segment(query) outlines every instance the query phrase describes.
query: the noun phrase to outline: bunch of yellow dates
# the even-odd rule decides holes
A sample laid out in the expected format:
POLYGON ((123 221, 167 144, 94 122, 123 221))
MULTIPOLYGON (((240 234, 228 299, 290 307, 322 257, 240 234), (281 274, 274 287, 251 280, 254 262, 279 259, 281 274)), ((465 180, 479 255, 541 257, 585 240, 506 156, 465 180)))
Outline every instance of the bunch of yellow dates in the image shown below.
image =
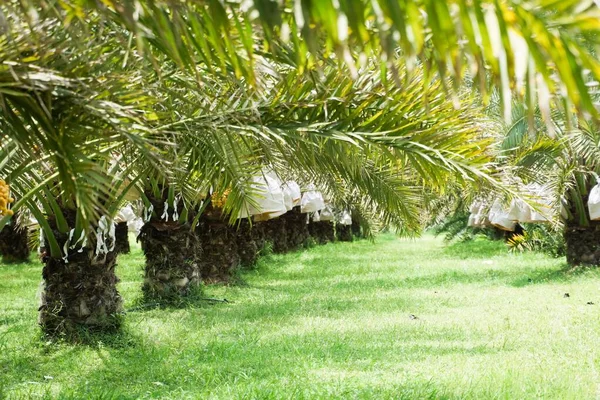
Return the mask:
POLYGON ((211 197, 211 202, 213 207, 221 209, 223 208, 226 202, 227 198, 231 191, 231 189, 226 189, 222 194, 220 193, 214 193, 211 197))
POLYGON ((0 216, 13 216, 13 211, 8 209, 9 204, 14 202, 14 199, 10 197, 10 187, 5 181, 0 179, 0 216))

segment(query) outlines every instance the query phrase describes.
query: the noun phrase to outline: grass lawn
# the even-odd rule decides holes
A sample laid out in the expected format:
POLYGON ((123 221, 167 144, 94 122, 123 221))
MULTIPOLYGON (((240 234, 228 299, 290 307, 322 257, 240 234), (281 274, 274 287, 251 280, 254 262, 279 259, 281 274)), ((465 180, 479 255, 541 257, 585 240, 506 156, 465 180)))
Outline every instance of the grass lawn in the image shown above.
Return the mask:
POLYGON ((173 399, 230 398, 430 398, 515 399, 530 398, 583 399, 600 397, 600 270, 565 271, 564 261, 537 254, 509 255, 502 244, 480 241, 446 247, 441 240, 428 236, 412 242, 382 235, 376 242, 336 243, 285 256, 272 256, 262 261, 259 269, 242 274, 243 285, 206 287, 206 297, 227 298, 231 303, 203 304, 181 309, 155 309, 138 307, 143 259, 138 247, 119 261, 120 288, 127 310, 123 334, 101 337, 94 345, 72 345, 42 340, 36 323, 40 269, 38 262, 12 266, 0 265, 0 398, 98 398, 107 399, 168 398, 173 399))

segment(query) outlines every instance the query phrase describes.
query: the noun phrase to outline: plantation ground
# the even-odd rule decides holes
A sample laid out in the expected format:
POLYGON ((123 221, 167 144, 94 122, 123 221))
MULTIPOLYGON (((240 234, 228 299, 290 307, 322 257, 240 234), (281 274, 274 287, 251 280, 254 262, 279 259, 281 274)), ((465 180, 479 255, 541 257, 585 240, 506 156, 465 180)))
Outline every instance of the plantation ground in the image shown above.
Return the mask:
POLYGON ((300 253, 266 258, 258 270, 243 274, 241 285, 206 287, 206 297, 226 298, 232 303, 202 304, 179 309, 155 309, 139 307, 142 259, 139 247, 119 261, 120 288, 128 310, 122 335, 100 338, 94 345, 71 345, 41 340, 35 324, 40 265, 36 262, 26 265, 0 266, 0 397, 14 398, 278 398, 538 398, 584 399, 600 397, 600 272, 596 270, 565 272, 563 261, 537 254, 507 255, 502 243, 476 242, 445 247, 439 239, 428 237, 412 242, 383 235, 375 245, 368 242, 330 244, 300 253))

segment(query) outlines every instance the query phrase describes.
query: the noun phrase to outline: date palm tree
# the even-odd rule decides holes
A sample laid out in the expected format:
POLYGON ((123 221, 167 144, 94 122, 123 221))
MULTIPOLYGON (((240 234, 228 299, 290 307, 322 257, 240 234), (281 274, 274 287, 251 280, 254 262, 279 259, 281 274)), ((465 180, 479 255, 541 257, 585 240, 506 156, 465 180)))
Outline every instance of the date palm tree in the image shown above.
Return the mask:
MULTIPOLYGON (((68 21, 86 19, 89 13, 99 13, 105 18, 116 22, 131 33, 131 45, 150 58, 158 60, 164 54, 181 68, 194 72, 197 65, 205 65, 215 74, 232 74, 252 83, 257 81, 256 58, 260 56, 294 61, 300 71, 318 69, 321 59, 334 57, 356 78, 365 58, 380 57, 382 71, 391 71, 394 83, 401 82, 399 71, 421 65, 425 67, 425 80, 433 79, 436 74, 453 79, 452 92, 458 93, 461 81, 474 79, 485 100, 498 87, 505 120, 510 119, 512 96, 519 95, 531 111, 537 103, 547 119, 550 115, 549 93, 559 94, 579 110, 597 116, 593 101, 593 89, 586 85, 589 79, 600 80, 600 64, 592 50, 599 40, 598 6, 596 2, 577 0, 455 0, 444 2, 433 0, 357 0, 349 1, 323 0, 319 2, 258 0, 222 2, 209 0, 172 2, 167 0, 146 0, 133 3, 108 1, 72 0, 67 6, 60 2, 50 2, 43 8, 56 11, 68 21), (291 54, 282 49, 281 43, 293 48, 291 54)), ((37 1, 25 0, 20 7, 38 9, 37 1)))
MULTIPOLYGON (((550 10, 556 2, 458 2, 447 5, 436 1, 367 2, 297 2, 296 8, 268 1, 238 3, 149 1, 124 2, 76 0, 71 2, 12 1, 0 5, 0 81, 2 141, 0 148, 2 171, 17 199, 14 208, 27 207, 38 220, 44 232, 45 292, 40 321, 48 332, 68 331, 80 325, 106 329, 117 325, 121 298, 116 290, 115 257, 112 247, 111 221, 131 186, 146 187, 146 178, 163 179, 181 189, 195 185, 233 191, 222 211, 233 222, 250 189, 246 177, 252 174, 251 162, 289 166, 325 183, 334 194, 346 194, 350 190, 360 194, 361 204, 406 233, 418 230, 421 182, 440 188, 448 175, 466 181, 490 181, 486 164, 488 158, 472 121, 461 130, 445 122, 449 115, 432 114, 421 120, 409 106, 415 101, 421 110, 448 103, 439 88, 452 85, 443 78, 450 75, 458 86, 468 64, 486 89, 486 67, 506 100, 512 83, 525 83, 527 102, 535 103, 535 91, 556 91, 555 77, 567 90, 567 99, 580 109, 595 114, 584 79, 584 69, 597 78, 598 64, 580 43, 594 39, 593 5, 581 10, 574 17, 562 19, 550 10), (204 97, 203 109, 223 101, 229 110, 213 113, 197 113, 192 106, 178 109, 195 95, 204 97), (517 73, 514 33, 529 52, 525 77, 517 73), (261 59, 272 60, 278 76, 273 87, 262 73, 261 59), (373 54, 382 56, 380 79, 374 79, 368 60, 373 54), (335 52, 340 62, 335 74, 329 64, 335 52), (411 97, 400 98, 402 91, 416 84, 411 97), (111 163, 115 156, 121 156, 118 175, 111 163), (202 132, 207 139, 186 148, 202 132), (177 94, 194 87, 183 97, 177 94), (369 71, 362 81, 360 71, 369 71), (418 86, 412 78, 420 75, 418 86)), ((198 200, 191 195, 198 187, 181 191, 191 209, 198 200)), ((577 2, 567 1, 559 5, 564 14, 577 8, 577 2)), ((457 120, 465 110, 452 109, 448 119, 457 120)), ((461 93, 457 88, 451 91, 459 105, 461 93)), ((544 111, 544 96, 538 97, 544 111)))
MULTIPOLYGON (((502 168, 506 181, 518 182, 519 186, 530 183, 542 185, 546 188, 546 197, 540 200, 552 204, 554 229, 562 230, 566 248, 567 262, 571 265, 587 264, 592 265, 600 265, 600 249, 599 222, 591 219, 588 207, 588 198, 591 190, 598 182, 600 167, 598 160, 600 153, 600 132, 597 122, 572 113, 567 113, 560 107, 552 106, 550 120, 546 122, 539 107, 530 114, 522 102, 515 101, 512 106, 512 123, 504 124, 499 120, 498 163, 502 168)), ((489 112, 499 118, 499 106, 493 102, 489 112)), ((536 207, 540 199, 532 198, 532 205, 536 207)), ((556 97, 551 103, 556 104, 556 97)))

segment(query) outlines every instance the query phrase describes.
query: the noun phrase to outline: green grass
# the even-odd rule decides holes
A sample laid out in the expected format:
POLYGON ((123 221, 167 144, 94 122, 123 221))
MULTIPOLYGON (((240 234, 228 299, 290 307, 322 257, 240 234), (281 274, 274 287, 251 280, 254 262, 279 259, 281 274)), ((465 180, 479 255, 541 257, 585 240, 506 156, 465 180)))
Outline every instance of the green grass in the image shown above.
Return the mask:
POLYGON ((479 241, 445 247, 441 241, 428 236, 414 242, 383 235, 374 245, 366 241, 331 244, 295 254, 266 258, 257 270, 242 274, 243 285, 206 287, 206 297, 226 298, 232 303, 202 304, 180 309, 134 308, 139 301, 143 260, 139 248, 119 260, 120 289, 129 310, 122 334, 98 338, 94 345, 73 345, 43 341, 36 326, 36 295, 40 278, 40 267, 36 261, 26 265, 0 266, 0 398, 169 398, 173 399, 222 398, 440 398, 505 399, 538 398, 583 399, 600 397, 600 270, 565 271, 564 261, 538 254, 508 255, 502 243, 479 241))

